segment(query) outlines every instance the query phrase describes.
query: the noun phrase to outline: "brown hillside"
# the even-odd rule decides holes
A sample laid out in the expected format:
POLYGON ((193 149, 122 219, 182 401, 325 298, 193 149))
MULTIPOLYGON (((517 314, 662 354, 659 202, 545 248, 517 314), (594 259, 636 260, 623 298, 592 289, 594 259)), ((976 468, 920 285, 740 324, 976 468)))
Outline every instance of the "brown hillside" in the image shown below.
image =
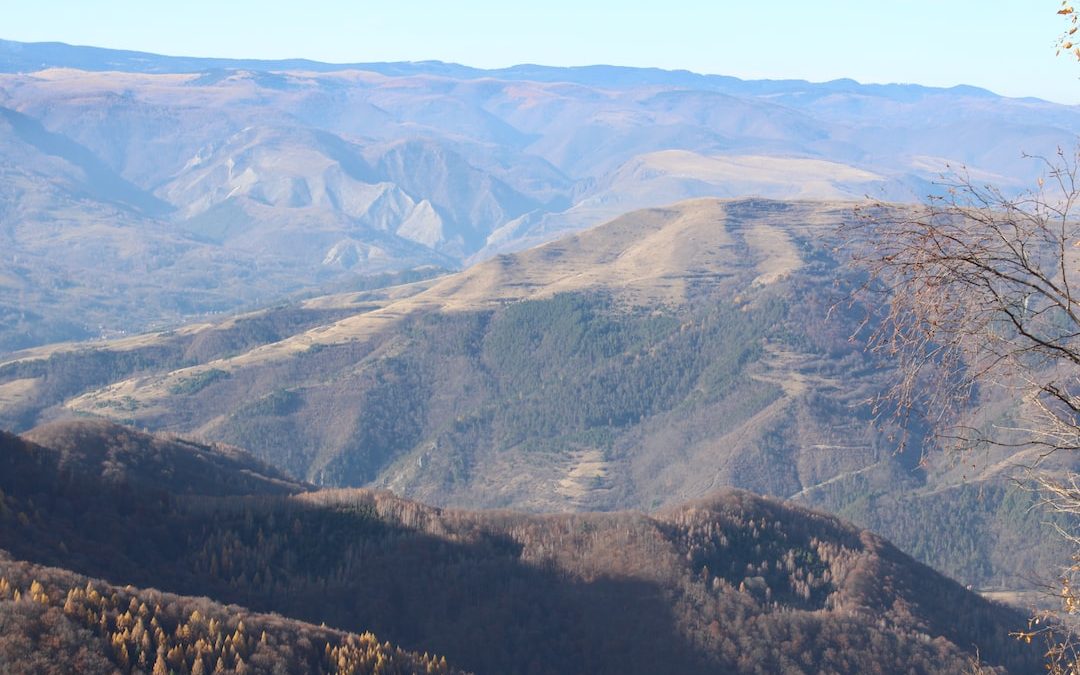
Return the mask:
POLYGON ((50 452, 11 435, 0 436, 0 541, 16 558, 40 564, 60 565, 82 574, 228 602, 351 631, 370 631, 407 649, 445 654, 450 662, 479 673, 812 672, 959 672, 977 653, 1000 672, 1036 672, 1039 651, 1007 637, 1008 632, 1024 624, 1024 615, 986 601, 907 557, 875 535, 795 506, 733 490, 649 517, 638 513, 529 515, 513 513, 440 510, 369 490, 318 491, 282 497, 177 497, 57 470, 50 452))

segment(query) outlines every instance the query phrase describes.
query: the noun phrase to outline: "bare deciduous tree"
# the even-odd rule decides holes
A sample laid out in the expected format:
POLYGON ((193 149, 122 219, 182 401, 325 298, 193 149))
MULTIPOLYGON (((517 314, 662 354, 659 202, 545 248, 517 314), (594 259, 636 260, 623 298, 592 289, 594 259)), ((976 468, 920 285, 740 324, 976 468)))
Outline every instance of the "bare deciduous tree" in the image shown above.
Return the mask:
MULTIPOLYGON (((991 186, 978 186, 961 174, 947 185, 947 195, 930 198, 924 206, 907 208, 878 204, 861 208, 854 226, 849 231, 856 262, 870 273, 873 282, 866 288, 881 291, 889 309, 872 336, 872 348, 897 359, 903 376, 891 393, 904 411, 920 400, 937 413, 938 422, 972 399, 976 385, 1004 387, 1028 404, 1023 443, 1051 451, 1080 449, 1080 300, 1076 287, 1080 273, 1080 227, 1074 218, 1080 191, 1077 181, 1077 161, 1062 154, 1048 166, 1048 180, 1040 182, 1039 190, 1012 199, 991 186)), ((957 437, 970 443, 970 434, 957 437)))
MULTIPOLYGON (((873 329, 870 348, 895 360, 900 376, 887 398, 902 417, 917 409, 931 411, 938 438, 961 448, 972 448, 982 444, 1013 448, 1036 470, 1040 460, 1055 452, 1080 450, 1080 228, 1076 211, 1080 195, 1078 156, 1062 154, 1046 160, 1046 176, 1034 191, 1014 198, 991 186, 978 185, 962 172, 946 182, 944 195, 930 198, 924 205, 908 207, 880 204, 863 207, 846 233, 856 263, 870 274, 864 292, 881 302, 881 319, 873 329), (975 427, 964 423, 964 412, 974 404, 1004 395, 1013 402, 1016 424, 975 427)), ((1046 505, 1060 513, 1080 514, 1080 476, 1032 471, 1046 505)), ((1080 673, 1080 663, 1071 641, 1063 637, 1062 623, 1034 617, 1031 630, 1018 635, 1027 640, 1040 632, 1050 639, 1050 672, 1080 673)), ((1080 568, 1080 559, 1062 576, 1060 592, 1065 615, 1080 613, 1080 599, 1072 589, 1080 568)), ((1080 549, 1080 540, 1061 531, 1080 549)))

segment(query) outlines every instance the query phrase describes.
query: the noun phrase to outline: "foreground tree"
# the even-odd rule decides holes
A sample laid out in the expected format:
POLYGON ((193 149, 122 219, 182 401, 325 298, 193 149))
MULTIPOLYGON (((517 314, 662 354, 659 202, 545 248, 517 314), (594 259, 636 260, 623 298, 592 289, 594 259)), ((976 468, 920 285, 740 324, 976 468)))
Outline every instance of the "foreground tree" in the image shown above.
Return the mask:
MULTIPOLYGON (((847 234, 857 264, 870 274, 863 293, 875 295, 882 309, 871 335, 871 348, 895 360, 900 376, 885 401, 903 419, 915 410, 931 411, 937 440, 965 450, 987 445, 1010 449, 1026 464, 1048 507, 1060 513, 1080 514, 1080 475, 1039 471, 1044 460, 1055 453, 1080 449, 1080 296, 1080 227, 1077 222, 1077 157, 1062 153, 1046 160, 1046 176, 1034 191, 1014 198, 995 188, 976 184, 960 173, 945 184, 946 192, 915 208, 878 204, 863 207, 847 234), (1009 413, 988 424, 972 424, 970 412, 980 401, 1009 400, 1009 413)), ((1034 618, 1031 631, 1019 635, 1028 640, 1041 632, 1051 638, 1050 672, 1080 673, 1080 662, 1071 641, 1061 632, 1063 623, 1034 618)), ((1078 562, 1061 577, 1060 593, 1066 616, 1080 612, 1080 598, 1073 589, 1080 567, 1078 562)), ((1080 542, 1072 533, 1062 531, 1079 549, 1080 542)))
POLYGON ((1080 61, 1080 44, 1074 44, 1077 33, 1080 29, 1080 17, 1075 10, 1073 3, 1069 0, 1063 0, 1060 8, 1057 13, 1067 19, 1067 28, 1057 40, 1057 53, 1059 56, 1064 52, 1080 61))

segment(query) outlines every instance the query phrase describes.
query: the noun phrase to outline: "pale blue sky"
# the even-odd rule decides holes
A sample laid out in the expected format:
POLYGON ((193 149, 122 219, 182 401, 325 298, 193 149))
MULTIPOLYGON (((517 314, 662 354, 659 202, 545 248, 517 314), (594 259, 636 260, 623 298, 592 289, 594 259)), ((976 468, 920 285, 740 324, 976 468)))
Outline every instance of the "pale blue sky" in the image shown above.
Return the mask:
POLYGON ((1014 97, 1029 95, 1080 104, 1080 64, 1054 56, 1053 42, 1066 25, 1055 13, 1060 0, 774 0, 770 3, 751 0, 550 0, 528 3, 505 0, 315 0, 285 2, 241 0, 0 0, 0 38, 24 41, 54 41, 182 55, 265 58, 303 57, 332 62, 439 59, 480 67, 498 67, 521 63, 556 65, 608 64, 678 68, 750 78, 800 78, 818 81, 848 76, 864 82, 914 82, 931 85, 974 84, 1014 97))

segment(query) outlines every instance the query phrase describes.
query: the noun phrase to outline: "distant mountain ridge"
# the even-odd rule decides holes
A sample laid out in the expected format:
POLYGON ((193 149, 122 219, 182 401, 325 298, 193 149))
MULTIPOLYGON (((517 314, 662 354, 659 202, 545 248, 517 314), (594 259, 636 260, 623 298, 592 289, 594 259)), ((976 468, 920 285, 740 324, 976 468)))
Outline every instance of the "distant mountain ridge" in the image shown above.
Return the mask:
POLYGON ((695 73, 691 71, 606 65, 556 67, 533 64, 520 64, 504 68, 486 69, 439 61, 329 63, 308 59, 247 59, 179 56, 51 42, 26 43, 0 39, 0 72, 32 72, 49 68, 73 68, 85 70, 154 73, 188 73, 218 70, 293 71, 331 72, 343 70, 364 70, 390 76, 431 75, 461 79, 479 79, 486 78, 612 86, 670 85, 732 93, 761 95, 802 88, 821 88, 831 93, 870 92, 904 92, 911 97, 933 92, 946 91, 978 96, 997 97, 992 91, 968 85, 959 85, 947 88, 908 84, 865 84, 846 78, 817 83, 796 79, 746 80, 731 76, 695 73))
POLYGON ((970 87, 940 89, 910 85, 862 85, 854 82, 750 81, 684 72, 602 66, 560 68, 526 65, 490 71, 443 63, 325 64, 301 60, 265 61, 172 57, 58 44, 1 42, 0 49, 0 352, 63 340, 110 336, 180 323, 188 318, 272 303, 286 297, 364 281, 370 275, 429 266, 453 269, 593 226, 633 209, 662 206, 688 197, 739 197, 918 200, 938 189, 933 180, 949 167, 965 166, 974 178, 1012 190, 1032 184, 1043 166, 1021 154, 1048 155, 1073 143, 1080 130, 1080 109, 1029 99, 1008 99, 970 87))

